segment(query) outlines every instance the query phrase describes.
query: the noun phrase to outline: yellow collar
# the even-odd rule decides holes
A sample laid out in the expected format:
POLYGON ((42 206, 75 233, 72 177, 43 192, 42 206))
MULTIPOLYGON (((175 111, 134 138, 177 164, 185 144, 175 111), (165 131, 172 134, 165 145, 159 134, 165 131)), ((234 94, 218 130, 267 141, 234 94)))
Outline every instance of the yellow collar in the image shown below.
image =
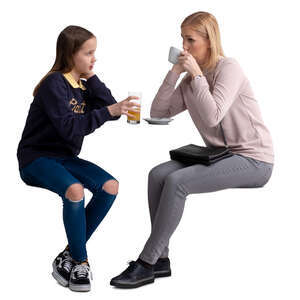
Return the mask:
POLYGON ((82 90, 86 90, 86 89, 82 83, 80 79, 79 81, 80 83, 78 84, 72 75, 70 71, 69 73, 63 73, 64 76, 73 88, 81 88, 82 90))

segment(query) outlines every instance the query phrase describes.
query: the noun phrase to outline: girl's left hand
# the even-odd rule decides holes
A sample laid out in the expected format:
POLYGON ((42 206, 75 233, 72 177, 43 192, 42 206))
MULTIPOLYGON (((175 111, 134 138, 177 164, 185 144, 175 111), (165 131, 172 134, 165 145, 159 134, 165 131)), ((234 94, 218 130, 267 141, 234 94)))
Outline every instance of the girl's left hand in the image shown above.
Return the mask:
POLYGON ((83 78, 88 79, 94 75, 96 74, 92 71, 89 72, 80 74, 80 78, 83 78))
POLYGON ((197 75, 202 75, 202 72, 200 67, 195 59, 191 54, 186 51, 183 51, 181 55, 179 56, 178 61, 188 73, 190 73, 193 77, 197 75))

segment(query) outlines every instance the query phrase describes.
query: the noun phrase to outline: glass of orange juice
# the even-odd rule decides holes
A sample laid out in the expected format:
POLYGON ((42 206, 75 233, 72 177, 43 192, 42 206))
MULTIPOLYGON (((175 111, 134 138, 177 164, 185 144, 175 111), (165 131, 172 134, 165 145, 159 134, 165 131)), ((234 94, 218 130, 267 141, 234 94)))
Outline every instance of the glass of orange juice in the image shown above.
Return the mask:
MULTIPOLYGON (((140 122, 140 107, 139 110, 137 107, 133 106, 134 109, 138 109, 139 111, 133 111, 129 110, 128 113, 132 115, 134 116, 132 117, 127 116, 127 123, 134 124, 139 124, 140 122)), ((129 101, 135 103, 142 105, 141 104, 142 92, 130 92, 129 91, 128 96, 135 96, 139 98, 137 99, 133 99, 129 101)))

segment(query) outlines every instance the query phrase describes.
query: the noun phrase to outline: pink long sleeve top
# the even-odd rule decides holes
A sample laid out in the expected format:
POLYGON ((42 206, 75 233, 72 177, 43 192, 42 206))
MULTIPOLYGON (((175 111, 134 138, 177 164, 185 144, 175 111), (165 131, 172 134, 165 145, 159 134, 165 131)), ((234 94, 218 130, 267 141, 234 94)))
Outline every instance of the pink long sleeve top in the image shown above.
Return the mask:
POLYGON ((221 123, 228 146, 233 153, 250 157, 262 161, 270 163, 274 163, 274 156, 272 139, 269 131, 263 121, 258 102, 255 98, 251 87, 249 81, 238 63, 234 58, 226 57, 222 57, 218 62, 214 70, 206 73, 203 76, 192 79, 188 75, 175 87, 179 75, 172 71, 168 72, 153 101, 150 113, 151 117, 161 118, 174 116, 187 109, 206 146, 224 146, 224 141, 220 126, 220 121, 221 123))

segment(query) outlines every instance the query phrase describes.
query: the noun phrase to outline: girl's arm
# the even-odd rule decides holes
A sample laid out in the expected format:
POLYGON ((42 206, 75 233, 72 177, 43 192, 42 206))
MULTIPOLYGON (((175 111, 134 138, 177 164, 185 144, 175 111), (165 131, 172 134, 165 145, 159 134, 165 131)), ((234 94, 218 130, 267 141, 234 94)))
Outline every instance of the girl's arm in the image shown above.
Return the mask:
POLYGON ((182 96, 180 89, 182 82, 178 85, 176 89, 175 88, 176 83, 180 75, 175 72, 170 70, 167 74, 154 99, 151 106, 150 115, 152 117, 162 118, 165 117, 171 117, 187 109, 184 102, 182 96))
POLYGON ((59 135, 67 141, 72 141, 75 137, 88 135, 94 131, 107 121, 113 119, 106 106, 104 107, 90 111, 85 114, 81 114, 73 112, 69 97, 67 91, 67 86, 60 73, 53 73, 45 79, 39 89, 39 94, 38 102, 41 104, 42 108, 57 131, 59 135))
MULTIPOLYGON (((112 95, 110 89, 108 89, 104 83, 100 80, 96 74, 95 73, 92 77, 88 78, 88 79, 85 83, 86 88, 87 86, 88 92, 88 100, 90 103, 93 109, 99 109, 105 106, 111 105, 117 103, 117 102, 112 95)), ((120 118, 120 116, 115 116, 117 117, 112 117, 112 121, 120 118)))

